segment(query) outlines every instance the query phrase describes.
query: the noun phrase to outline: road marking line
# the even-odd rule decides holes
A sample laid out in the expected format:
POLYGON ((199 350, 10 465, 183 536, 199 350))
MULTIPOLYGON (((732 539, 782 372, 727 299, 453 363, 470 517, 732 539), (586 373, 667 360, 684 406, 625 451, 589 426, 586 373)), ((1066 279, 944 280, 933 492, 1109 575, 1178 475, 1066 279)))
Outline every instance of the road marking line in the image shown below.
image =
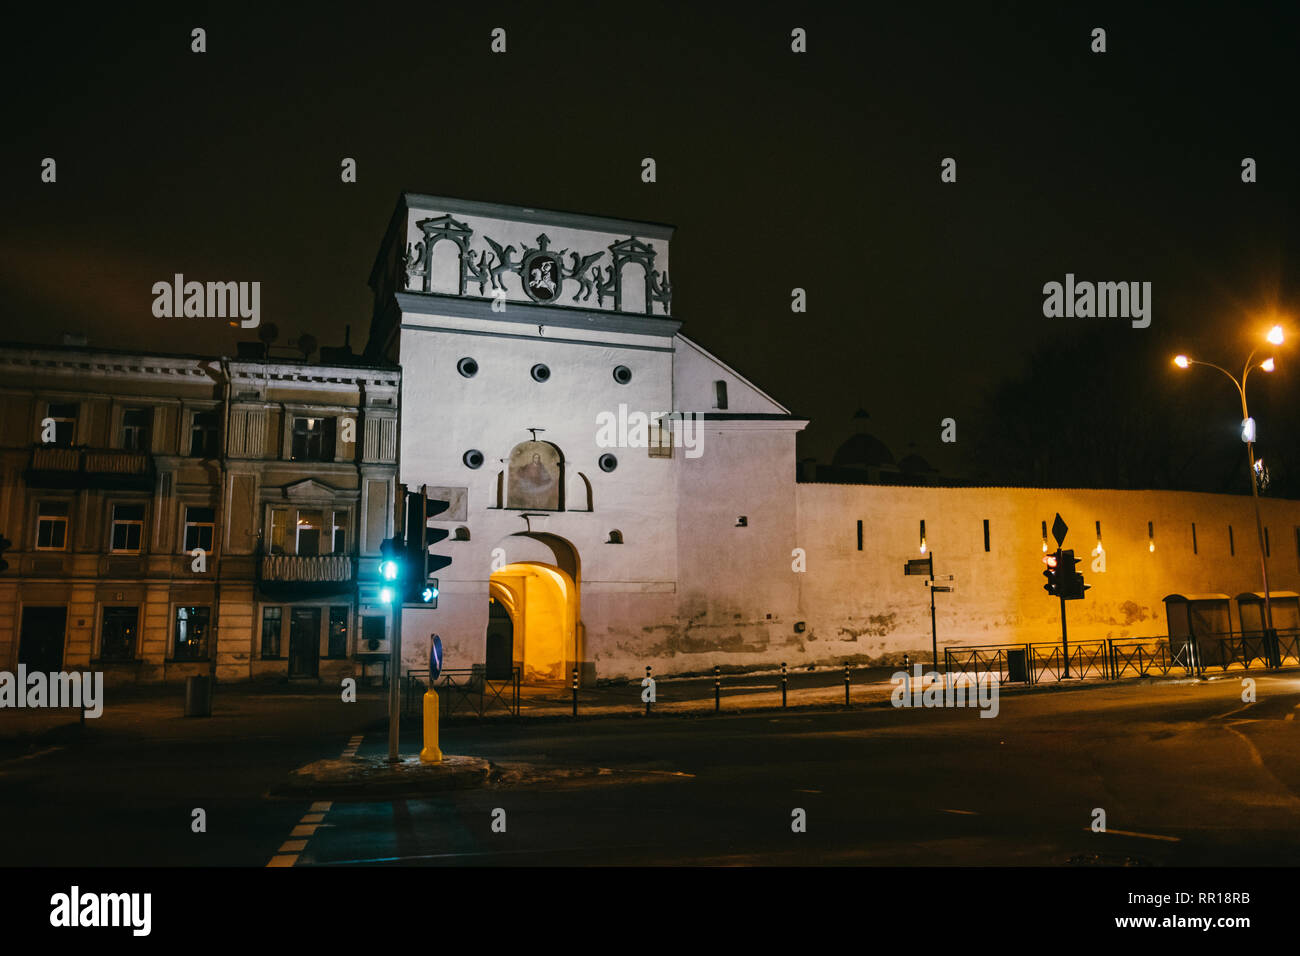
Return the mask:
POLYGON ((290 840, 283 843, 278 852, 282 854, 287 853, 299 853, 306 848, 307 840, 290 840))
POLYGON ((1216 716, 1211 719, 1224 719, 1234 714, 1236 714, 1246 710, 1253 706, 1253 703, 1249 703, 1244 706, 1216 716))
POLYGON ((1170 842, 1181 842, 1181 838, 1170 836, 1137 832, 1110 828, 1100 831, 1093 831, 1091 827, 1082 827, 1085 831, 1127 836, 1132 837, 1170 842))
POLYGON ((324 813, 310 813, 305 815, 301 818, 300 823, 307 824, 320 823, 324 817, 324 813))
POLYGON ((295 837, 302 836, 312 836, 318 828, 320 824, 310 824, 308 825, 298 825, 293 828, 290 835, 295 837))
POLYGON ((979 815, 978 812, 974 811, 955 809, 947 809, 941 808, 940 812, 963 815, 979 815))
POLYGON ((806 789, 796 788, 794 792, 808 793, 820 794, 822 791, 814 789, 806 789))
POLYGON ((297 859, 297 855, 277 855, 268 862, 267 867, 290 867, 294 866, 297 859))
POLYGON ((329 811, 332 805, 332 801, 319 801, 311 803, 310 812, 319 812, 323 813, 329 811))

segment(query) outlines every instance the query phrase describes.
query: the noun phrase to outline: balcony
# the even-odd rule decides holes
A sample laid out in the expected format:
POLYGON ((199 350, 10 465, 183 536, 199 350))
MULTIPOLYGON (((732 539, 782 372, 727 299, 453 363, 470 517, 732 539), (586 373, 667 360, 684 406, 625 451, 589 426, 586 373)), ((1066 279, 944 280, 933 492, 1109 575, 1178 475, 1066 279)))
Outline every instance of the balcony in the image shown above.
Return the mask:
POLYGON ((39 444, 33 447, 31 459, 24 477, 29 487, 68 489, 93 488, 113 490, 152 490, 154 481, 153 457, 147 453, 115 449, 80 448, 39 444))
POLYGON ((266 594, 295 595, 322 595, 343 593, 351 590, 355 579, 355 563, 351 555, 302 556, 300 555, 263 555, 259 565, 259 585, 266 594))

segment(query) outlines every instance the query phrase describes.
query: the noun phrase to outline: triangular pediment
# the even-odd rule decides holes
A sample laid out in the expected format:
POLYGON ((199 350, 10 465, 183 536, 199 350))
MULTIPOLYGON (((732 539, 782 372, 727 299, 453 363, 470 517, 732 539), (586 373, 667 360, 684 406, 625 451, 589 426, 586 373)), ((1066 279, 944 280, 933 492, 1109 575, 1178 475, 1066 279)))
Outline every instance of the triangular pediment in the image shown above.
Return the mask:
POLYGON ((337 489, 328 484, 313 478, 308 478, 282 486, 282 493, 285 499, 296 501, 326 501, 333 500, 337 493, 337 489))

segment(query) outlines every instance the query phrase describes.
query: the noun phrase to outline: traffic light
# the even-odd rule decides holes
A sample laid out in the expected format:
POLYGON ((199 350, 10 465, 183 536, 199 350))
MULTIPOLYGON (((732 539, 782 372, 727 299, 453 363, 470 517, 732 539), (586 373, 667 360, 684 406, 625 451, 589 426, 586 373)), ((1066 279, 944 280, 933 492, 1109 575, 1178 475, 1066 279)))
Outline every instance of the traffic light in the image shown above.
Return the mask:
POLYGON ((430 575, 451 564, 452 558, 442 555, 430 555, 429 547, 449 537, 446 529, 429 527, 429 521, 448 509, 450 501, 428 498, 425 487, 419 492, 408 492, 406 502, 406 555, 411 572, 405 581, 404 603, 415 604, 436 608, 439 593, 438 578, 430 575))
POLYGON ((0 534, 0 574, 8 570, 9 566, 8 562, 4 558, 4 553, 12 546, 12 542, 2 534, 0 534))
POLYGON ((402 538, 388 538, 381 541, 381 558, 379 566, 379 572, 381 580, 380 601, 385 604, 392 604, 402 592, 404 580, 407 576, 405 572, 404 542, 402 538))
POLYGON ((1043 559, 1046 567, 1043 573, 1045 580, 1044 589, 1050 596, 1058 596, 1060 592, 1060 580, 1058 576, 1060 551, 1049 554, 1044 554, 1043 559))
POLYGON ((1059 592, 1065 600, 1083 599, 1085 591, 1092 586, 1084 584, 1083 574, 1076 570, 1077 558, 1072 550, 1065 550, 1060 552, 1057 567, 1057 577, 1059 592))

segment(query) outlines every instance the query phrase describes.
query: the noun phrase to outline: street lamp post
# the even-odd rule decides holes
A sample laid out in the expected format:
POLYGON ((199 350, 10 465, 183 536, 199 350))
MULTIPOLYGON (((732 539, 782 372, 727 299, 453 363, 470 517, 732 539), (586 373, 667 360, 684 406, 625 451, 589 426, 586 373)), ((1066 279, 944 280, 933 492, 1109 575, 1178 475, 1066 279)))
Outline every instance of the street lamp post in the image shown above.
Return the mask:
MULTIPOLYGON (((1249 474, 1257 528, 1257 534, 1263 583, 1265 614, 1264 625, 1268 633, 1273 632, 1267 558, 1256 474, 1256 462, 1253 451, 1255 432, 1249 413, 1245 388, 1249 373, 1256 366, 1253 362, 1257 347, 1246 360, 1240 380, 1222 367, 1211 363, 1194 360, 1185 355, 1179 355, 1174 358, 1174 364, 1183 370, 1192 365, 1200 365, 1213 368, 1221 372, 1231 380, 1238 391, 1241 403, 1243 435, 1247 449, 1249 474)), ((1283 343, 1283 329, 1279 326, 1274 326, 1267 335, 1267 341, 1274 346, 1283 343)), ((1274 360, 1270 357, 1257 365, 1267 372, 1273 372, 1275 365, 1274 360)))

